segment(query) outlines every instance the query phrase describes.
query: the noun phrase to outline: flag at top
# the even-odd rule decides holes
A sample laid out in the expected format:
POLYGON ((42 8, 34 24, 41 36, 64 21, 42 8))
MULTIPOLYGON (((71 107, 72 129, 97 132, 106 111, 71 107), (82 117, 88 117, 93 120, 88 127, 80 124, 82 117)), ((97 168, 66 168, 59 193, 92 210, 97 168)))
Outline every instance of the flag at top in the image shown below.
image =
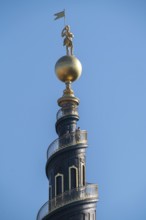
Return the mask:
POLYGON ((65 18, 65 10, 60 12, 59 12, 53 15, 57 17, 54 18, 54 20, 56 20, 63 17, 65 18))

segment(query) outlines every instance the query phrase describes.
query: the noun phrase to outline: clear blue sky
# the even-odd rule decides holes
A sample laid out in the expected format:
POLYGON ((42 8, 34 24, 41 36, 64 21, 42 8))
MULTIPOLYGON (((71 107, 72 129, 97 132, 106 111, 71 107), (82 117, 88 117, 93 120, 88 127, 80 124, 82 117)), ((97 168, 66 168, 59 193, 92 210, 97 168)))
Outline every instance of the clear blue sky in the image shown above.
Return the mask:
POLYGON ((89 147, 87 153, 87 182, 98 183, 100 200, 97 206, 97 220, 146 220, 146 214, 146 23, 146 0, 98 0, 84 1, 64 0, 60 1, 38 0, 0 0, 0 107, 0 188, 0 219, 7 220, 11 219, 18 220, 34 220, 39 209, 48 199, 48 181, 45 175, 46 151, 48 146, 57 136, 55 132, 55 119, 58 108, 57 99, 61 97, 64 86, 56 77, 54 73, 54 66, 56 62, 65 52, 60 35, 63 25, 63 20, 53 21, 53 14, 66 8, 67 14, 67 22, 75 36, 74 42, 75 54, 80 60, 83 66, 82 77, 73 86, 75 93, 81 100, 80 109, 80 118, 79 127, 88 131, 89 147))

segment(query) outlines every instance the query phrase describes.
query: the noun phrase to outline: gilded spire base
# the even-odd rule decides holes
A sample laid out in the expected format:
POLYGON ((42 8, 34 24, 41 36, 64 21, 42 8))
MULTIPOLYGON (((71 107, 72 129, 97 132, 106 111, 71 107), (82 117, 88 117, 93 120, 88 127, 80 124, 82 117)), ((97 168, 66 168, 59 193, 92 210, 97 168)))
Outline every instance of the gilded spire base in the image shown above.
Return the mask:
POLYGON ((70 81, 65 83, 66 84, 66 88, 63 92, 63 96, 62 97, 58 99, 58 104, 60 107, 64 107, 67 103, 69 103, 76 106, 79 105, 79 100, 76 96, 75 98, 74 92, 71 88, 71 83, 70 81))
POLYGON ((63 96, 70 96, 74 97, 74 92, 71 88, 71 82, 70 81, 65 83, 66 84, 66 88, 63 93, 63 96))

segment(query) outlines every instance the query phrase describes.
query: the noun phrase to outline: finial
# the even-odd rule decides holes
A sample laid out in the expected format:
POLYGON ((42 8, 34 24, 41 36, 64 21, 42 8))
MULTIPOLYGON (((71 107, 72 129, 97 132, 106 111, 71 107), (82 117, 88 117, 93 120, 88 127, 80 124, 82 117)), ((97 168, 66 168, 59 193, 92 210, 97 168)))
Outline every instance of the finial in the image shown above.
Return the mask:
POLYGON ((63 45, 66 46, 66 56, 61 57, 57 62, 55 66, 55 71, 57 76, 62 82, 67 83, 66 86, 67 86, 65 91, 72 91, 69 89, 70 83, 71 83, 78 79, 80 77, 82 70, 82 66, 80 62, 73 54, 73 37, 74 37, 73 33, 70 32, 70 27, 69 25, 65 25, 65 10, 55 14, 55 20, 62 18, 64 18, 64 23, 65 27, 63 29, 61 33, 61 35, 64 39, 63 45))
POLYGON ((59 79, 60 80, 66 84, 66 87, 64 91, 63 90, 63 95, 62 97, 58 99, 58 105, 61 107, 67 106, 65 105, 68 104, 68 103, 75 106, 79 105, 79 100, 76 96, 75 98, 74 92, 71 88, 71 83, 78 79, 81 75, 82 70, 82 66, 80 62, 73 54, 73 39, 74 35, 70 32, 70 26, 65 24, 65 10, 55 14, 55 20, 62 18, 64 18, 64 27, 61 33, 62 38, 64 38, 64 40, 63 45, 66 46, 66 55, 61 57, 56 63, 55 67, 55 71, 57 76, 59 79))

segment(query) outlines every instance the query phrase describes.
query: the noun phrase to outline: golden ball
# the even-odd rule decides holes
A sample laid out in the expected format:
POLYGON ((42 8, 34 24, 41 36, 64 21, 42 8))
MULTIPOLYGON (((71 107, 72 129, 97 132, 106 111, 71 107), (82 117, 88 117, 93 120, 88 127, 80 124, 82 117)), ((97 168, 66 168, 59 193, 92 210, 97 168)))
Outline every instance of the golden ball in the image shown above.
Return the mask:
POLYGON ((82 66, 79 60, 74 56, 66 56, 68 55, 61 57, 57 62, 55 66, 55 71, 57 76, 61 81, 66 82, 70 82, 68 81, 72 82, 78 79, 81 75, 82 70, 82 66))

